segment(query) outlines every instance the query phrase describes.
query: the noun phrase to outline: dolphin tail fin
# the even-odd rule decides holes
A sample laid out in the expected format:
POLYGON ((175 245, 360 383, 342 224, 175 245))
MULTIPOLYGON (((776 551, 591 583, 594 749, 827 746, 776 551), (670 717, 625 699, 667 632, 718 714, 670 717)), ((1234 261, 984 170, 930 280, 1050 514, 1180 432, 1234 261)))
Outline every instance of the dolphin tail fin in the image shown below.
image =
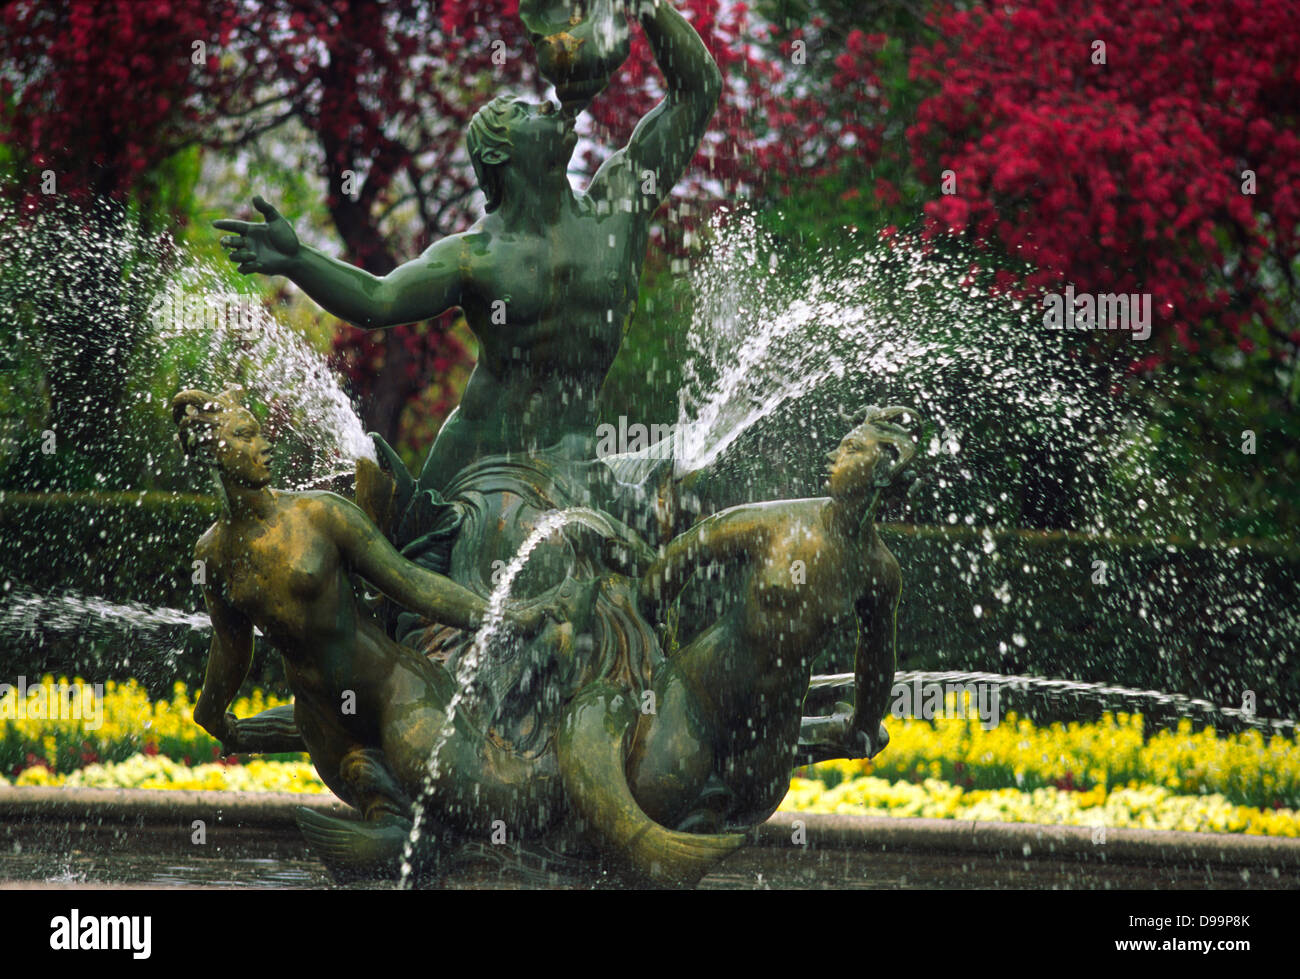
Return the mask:
POLYGON ((655 882, 694 885, 721 860, 745 843, 742 834, 695 834, 670 830, 652 820, 638 805, 626 780, 624 739, 637 714, 627 695, 599 683, 583 691, 570 707, 561 725, 557 743, 560 774, 567 794, 578 813, 604 841, 612 845, 634 870, 655 882))

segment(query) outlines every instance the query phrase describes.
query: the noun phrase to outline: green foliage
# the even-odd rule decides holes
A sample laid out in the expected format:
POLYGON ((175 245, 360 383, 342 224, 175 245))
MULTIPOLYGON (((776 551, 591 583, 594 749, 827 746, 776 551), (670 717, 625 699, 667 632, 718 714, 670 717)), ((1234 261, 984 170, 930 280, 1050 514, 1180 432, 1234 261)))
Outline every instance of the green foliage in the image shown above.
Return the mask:
MULTIPOLYGON (((1193 364, 1183 357, 1167 370, 1175 383, 1154 394, 1136 393, 1149 404, 1147 439, 1141 446, 1135 444, 1126 497, 1142 496, 1153 508, 1153 517, 1176 506, 1199 514, 1198 529, 1206 540, 1246 537, 1294 540, 1300 516, 1300 418, 1293 383, 1299 371, 1282 369, 1267 353, 1236 351, 1216 354, 1193 364), (1147 474, 1152 471, 1167 474, 1168 483, 1154 492, 1147 474)), ((1133 513, 1118 501, 1117 510, 1133 513)))
POLYGON ((807 176, 796 175, 783 182, 780 196, 761 207, 763 225, 779 236, 815 247, 835 243, 846 227, 873 233, 890 226, 909 232, 920 226, 920 208, 930 192, 912 166, 905 133, 928 89, 910 77, 909 62, 913 46, 933 40, 934 32, 924 21, 930 2, 861 4, 852 0, 765 0, 755 8, 778 28, 774 39, 766 43, 771 58, 785 60, 778 45, 797 33, 811 40, 807 63, 792 73, 793 84, 816 93, 827 127, 836 127, 841 120, 856 119, 878 127, 881 144, 878 154, 849 152, 839 157, 827 171, 814 163, 807 176), (836 58, 848 50, 848 39, 856 31, 885 38, 873 61, 880 89, 871 95, 836 82, 836 58), (878 193, 878 186, 893 189, 878 193))
POLYGON ((681 370, 692 309, 689 279, 673 272, 662 262, 649 262, 641 280, 638 304, 629 324, 623 345, 606 379, 601 396, 601 421, 616 424, 620 414, 643 424, 677 423, 678 407, 675 393, 681 385, 681 370))
MULTIPOLYGON (((36 636, 13 630, 0 639, 0 664, 9 664, 0 675, 80 675, 100 680, 137 678, 155 695, 169 690, 177 679, 197 689, 202 681, 208 635, 183 625, 133 630, 114 620, 76 611, 75 603, 66 616, 55 616, 62 593, 71 592, 115 604, 168 609, 202 610, 202 599, 193 579, 193 546, 216 516, 216 500, 191 494, 122 492, 22 493, 0 491, 0 564, 9 593, 28 590, 53 604, 34 621, 36 636)), ((278 656, 259 638, 251 677, 264 685, 283 679, 278 656)))

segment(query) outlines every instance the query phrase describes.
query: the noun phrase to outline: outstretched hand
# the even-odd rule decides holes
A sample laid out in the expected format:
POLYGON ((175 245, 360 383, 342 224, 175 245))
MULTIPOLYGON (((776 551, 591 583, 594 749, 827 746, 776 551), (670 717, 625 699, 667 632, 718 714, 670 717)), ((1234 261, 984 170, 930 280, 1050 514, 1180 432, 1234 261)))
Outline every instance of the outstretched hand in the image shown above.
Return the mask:
POLYGON ((285 274, 299 250, 299 243, 293 228, 273 206, 260 196, 255 196, 252 203, 265 219, 265 223, 260 224, 228 219, 215 220, 212 225, 221 230, 235 232, 222 238, 221 243, 228 251, 228 256, 242 274, 259 273, 271 275, 285 274))
POLYGON ((801 725, 798 763, 807 764, 833 759, 866 759, 874 757, 888 744, 889 734, 882 722, 865 723, 857 715, 854 705, 842 702, 837 704, 831 715, 804 717, 801 725))

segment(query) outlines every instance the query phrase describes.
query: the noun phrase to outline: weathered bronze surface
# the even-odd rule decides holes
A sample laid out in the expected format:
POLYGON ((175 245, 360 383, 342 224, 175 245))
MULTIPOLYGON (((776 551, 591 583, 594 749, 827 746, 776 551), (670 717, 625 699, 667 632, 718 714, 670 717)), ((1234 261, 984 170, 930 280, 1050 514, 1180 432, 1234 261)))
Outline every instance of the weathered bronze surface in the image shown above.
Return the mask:
POLYGON ((260 197, 253 201, 267 222, 217 221, 216 227, 235 233, 222 239, 241 271, 287 276, 328 311, 357 326, 373 329, 428 319, 459 305, 480 344, 479 358, 458 407, 441 430, 420 476, 420 488, 440 490, 470 462, 488 455, 562 446, 571 458, 590 458, 600 388, 621 344, 635 301, 653 214, 687 166, 703 136, 721 90, 721 74, 693 28, 667 3, 647 7, 640 20, 666 81, 668 96, 639 122, 629 142, 604 162, 583 194, 571 189, 566 170, 577 141, 574 116, 550 103, 536 105, 504 95, 492 101, 472 118, 467 136, 471 160, 487 198, 487 215, 465 232, 438 240, 417 259, 380 278, 299 243, 291 225, 260 197))
POLYGON ((584 16, 570 0, 521 0, 519 15, 536 50, 539 68, 543 76, 554 85, 562 107, 568 112, 575 114, 585 108, 607 84, 610 77, 629 55, 629 35, 621 4, 615 0, 586 0, 584 16))
POLYGON ((300 823, 311 845, 340 873, 392 873, 402 858, 417 799, 425 804, 415 861, 432 860, 449 837, 509 842, 535 853, 593 855, 655 881, 694 882, 778 807, 795 761, 870 756, 885 747, 883 715, 894 671, 894 615, 900 589, 898 566, 876 535, 872 514, 880 491, 914 452, 899 409, 872 410, 832 454, 827 497, 736 506, 691 526, 670 466, 630 488, 596 454, 595 409, 632 311, 651 217, 698 147, 721 90, 721 75, 693 28, 666 2, 637 4, 636 13, 666 80, 667 96, 597 172, 586 194, 572 191, 565 170, 575 144, 574 117, 606 83, 628 52, 625 25, 613 3, 523 2, 520 12, 563 107, 498 97, 474 117, 467 140, 489 213, 466 232, 438 241, 419 258, 380 279, 301 244, 286 220, 256 197, 266 222, 216 221, 241 272, 286 275, 330 312, 366 328, 423 320, 459 305, 482 348, 459 408, 444 425, 417 479, 378 438, 382 467, 359 463, 355 505, 331 494, 273 492, 257 422, 230 397, 183 391, 173 407, 189 451, 210 453, 228 505, 195 554, 209 565, 206 595, 216 634, 196 720, 234 751, 266 751, 305 746, 326 783, 365 818, 352 823, 306 813, 300 823), (254 624, 283 653, 295 707, 237 720, 226 712, 248 670, 254 624), (813 659, 833 639, 857 643, 857 701, 821 718, 801 716, 813 659), (510 641, 475 645, 489 598, 526 543, 532 549, 509 588, 510 641), (388 597, 374 608, 361 602, 355 577, 388 597), (681 596, 684 590, 707 595, 703 614, 681 596), (431 781, 428 763, 447 731, 431 781))
MULTIPOLYGON (((308 751, 324 783, 400 844, 410 827, 411 797, 422 789, 426 764, 454 685, 442 668, 393 641, 359 600, 353 575, 364 579, 398 602, 431 618, 472 629, 483 622, 488 606, 481 597, 454 582, 405 560, 355 505, 331 492, 280 492, 269 488, 269 446, 254 416, 238 404, 234 391, 216 395, 190 390, 176 395, 172 410, 187 450, 212 462, 225 502, 222 516, 199 541, 194 555, 204 568, 204 594, 214 632, 203 689, 195 710, 195 720, 233 752, 308 751), (251 666, 254 625, 280 650, 295 700, 291 717, 283 708, 240 720, 227 711, 251 666)), ((456 756, 477 759, 463 769, 488 776, 479 787, 486 799, 531 783, 530 773, 513 758, 494 758, 494 747, 461 723, 449 746, 456 756)), ((507 618, 523 633, 537 633, 545 618, 542 607, 508 609, 507 618)))

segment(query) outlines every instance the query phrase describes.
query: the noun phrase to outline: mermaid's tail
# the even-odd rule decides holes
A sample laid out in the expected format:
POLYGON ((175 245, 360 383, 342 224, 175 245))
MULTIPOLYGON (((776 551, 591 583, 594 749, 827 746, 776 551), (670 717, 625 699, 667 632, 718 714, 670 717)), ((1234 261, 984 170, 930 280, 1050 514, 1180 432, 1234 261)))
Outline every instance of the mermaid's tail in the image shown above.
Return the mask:
POLYGON ((587 824, 637 872, 659 882, 694 885, 722 859, 744 843, 743 834, 697 834, 672 831, 650 819, 635 800, 626 779, 624 737, 638 715, 631 698, 602 683, 587 688, 574 700, 561 724, 557 744, 560 773, 569 801, 587 824))
MULTIPOLYGON (((313 852, 320 858, 337 880, 344 882, 366 879, 394 878, 399 874, 403 857, 412 828, 411 820, 390 814, 364 821, 328 816, 305 807, 295 809, 295 820, 313 852)), ((426 828, 410 857, 413 870, 430 869, 436 863, 437 833, 426 828)))

